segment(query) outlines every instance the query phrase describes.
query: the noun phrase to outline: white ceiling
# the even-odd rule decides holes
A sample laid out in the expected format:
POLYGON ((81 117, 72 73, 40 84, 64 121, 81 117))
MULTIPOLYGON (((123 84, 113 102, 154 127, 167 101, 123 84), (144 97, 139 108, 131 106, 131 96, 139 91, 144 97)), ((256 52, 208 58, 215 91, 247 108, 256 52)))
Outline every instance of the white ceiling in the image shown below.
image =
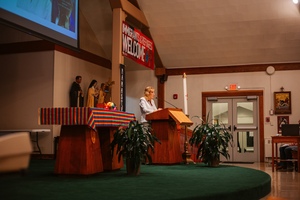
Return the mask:
MULTIPOLYGON (((159 55, 165 68, 201 67, 214 66, 222 66, 252 64, 300 62, 300 12, 299 5, 293 4, 292 0, 188 0, 137 0, 141 9, 144 13, 149 24, 152 37, 159 55)), ((106 58, 111 59, 112 11, 110 5, 109 0, 90 0, 86 1, 80 1, 80 11, 85 17, 106 54, 106 58)))

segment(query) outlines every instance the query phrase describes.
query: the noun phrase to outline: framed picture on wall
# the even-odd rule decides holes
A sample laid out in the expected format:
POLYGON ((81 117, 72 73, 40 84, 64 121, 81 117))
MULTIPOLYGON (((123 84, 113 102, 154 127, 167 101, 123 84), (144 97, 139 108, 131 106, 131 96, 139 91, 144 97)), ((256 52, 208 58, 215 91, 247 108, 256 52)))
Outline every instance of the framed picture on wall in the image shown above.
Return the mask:
POLYGON ((277 122, 278 130, 278 134, 281 134, 282 130, 281 132, 281 126, 284 124, 289 124, 289 116, 277 116, 277 122))
POLYGON ((274 92, 274 100, 275 114, 291 114, 291 92, 289 91, 287 92, 274 92))

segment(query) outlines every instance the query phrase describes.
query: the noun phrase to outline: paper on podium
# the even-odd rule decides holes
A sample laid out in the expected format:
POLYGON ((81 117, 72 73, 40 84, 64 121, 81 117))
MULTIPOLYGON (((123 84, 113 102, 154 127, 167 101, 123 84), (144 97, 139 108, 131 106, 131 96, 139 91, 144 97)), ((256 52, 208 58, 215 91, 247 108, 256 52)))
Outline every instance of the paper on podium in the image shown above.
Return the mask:
POLYGON ((189 126, 193 124, 193 122, 183 113, 181 109, 169 108, 164 108, 166 109, 159 110, 154 112, 147 115, 146 116, 146 120, 153 120, 151 121, 160 120, 167 120, 171 117, 176 123, 180 125, 184 125, 189 126))

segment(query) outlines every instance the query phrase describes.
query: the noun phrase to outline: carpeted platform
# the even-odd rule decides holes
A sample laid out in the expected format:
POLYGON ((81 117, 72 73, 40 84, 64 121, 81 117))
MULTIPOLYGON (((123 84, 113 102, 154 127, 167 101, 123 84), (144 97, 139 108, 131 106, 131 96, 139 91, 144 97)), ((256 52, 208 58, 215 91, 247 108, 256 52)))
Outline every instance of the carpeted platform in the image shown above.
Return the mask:
POLYGON ((227 164, 225 163, 230 164, 254 164, 254 162, 238 162, 226 161, 221 162, 223 163, 227 164))
POLYGON ((32 160, 28 172, 25 176, 18 174, 4 174, 0 175, 0 194, 1 198, 6 200, 27 198, 32 200, 39 199, 47 200, 50 199, 62 200, 69 199, 75 200, 80 199, 102 199, 120 199, 124 200, 129 199, 156 199, 175 199, 230 200, 238 199, 249 200, 257 200, 267 195, 271 190, 271 179, 269 175, 264 172, 256 170, 238 167, 222 165, 216 168, 209 168, 202 164, 190 165, 176 165, 168 166, 146 165, 141 165, 141 174, 136 177, 127 176, 125 168, 117 171, 109 172, 105 172, 89 176, 58 176, 53 174, 55 160, 32 160))

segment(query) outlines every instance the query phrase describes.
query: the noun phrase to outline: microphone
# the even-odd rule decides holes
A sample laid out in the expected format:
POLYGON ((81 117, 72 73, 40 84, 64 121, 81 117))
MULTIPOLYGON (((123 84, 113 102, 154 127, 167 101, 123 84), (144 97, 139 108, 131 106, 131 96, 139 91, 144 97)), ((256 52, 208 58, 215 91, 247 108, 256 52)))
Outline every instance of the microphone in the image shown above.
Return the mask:
POLYGON ((161 99, 157 97, 155 98, 158 100, 163 100, 163 101, 177 109, 179 108, 177 107, 171 103, 165 100, 161 99))

